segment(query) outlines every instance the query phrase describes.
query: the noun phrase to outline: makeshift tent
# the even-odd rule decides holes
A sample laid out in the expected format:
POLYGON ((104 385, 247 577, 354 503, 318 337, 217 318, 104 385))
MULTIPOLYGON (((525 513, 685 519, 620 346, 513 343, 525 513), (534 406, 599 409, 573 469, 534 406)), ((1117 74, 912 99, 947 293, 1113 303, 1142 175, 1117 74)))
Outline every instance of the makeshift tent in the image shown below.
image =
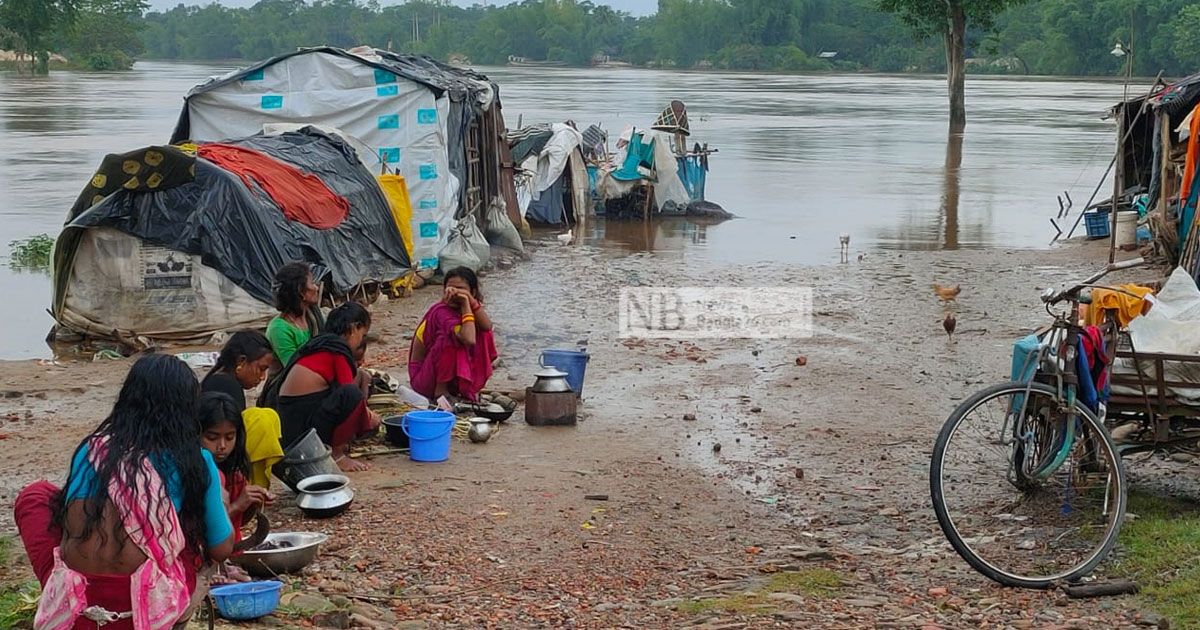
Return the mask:
POLYGON ((689 192, 680 178, 680 166, 671 146, 671 136, 661 131, 646 131, 630 128, 621 135, 623 144, 619 146, 613 160, 614 166, 604 165, 597 174, 596 185, 599 196, 606 200, 616 200, 630 196, 638 187, 653 186, 653 199, 659 212, 673 208, 684 209, 691 200, 689 192))
POLYGON ((536 223, 555 225, 566 223, 583 224, 592 212, 589 175, 580 148, 583 137, 577 130, 565 124, 535 126, 510 132, 508 137, 514 159, 521 161, 523 174, 518 183, 518 200, 525 217, 536 223))
POLYGON ((386 169, 404 176, 412 207, 413 258, 422 268, 436 267, 439 253, 458 214, 479 213, 496 197, 505 198, 511 218, 517 219, 515 196, 503 186, 506 145, 497 86, 476 72, 446 65, 426 57, 402 55, 371 48, 342 49, 323 47, 300 49, 212 79, 190 90, 171 141, 213 141, 256 134, 266 126, 279 123, 304 123, 336 127, 374 149, 364 160, 377 174, 386 169))
MULTIPOLYGON (((1200 159, 1200 126, 1195 122, 1200 111, 1200 73, 1168 85, 1156 85, 1149 94, 1118 104, 1114 109, 1117 125, 1118 148, 1115 162, 1114 200, 1095 204, 1102 209, 1141 209, 1148 212, 1145 221, 1150 227, 1158 253, 1173 262, 1177 262, 1195 278, 1200 278, 1200 213, 1196 212, 1197 200, 1200 196, 1200 159)), ((1116 230, 1112 232, 1114 247, 1116 230)))
POLYGON ((53 316, 65 329, 101 338, 143 338, 179 341, 203 340, 215 332, 263 322, 275 312, 271 305, 274 272, 286 262, 298 260, 311 262, 334 294, 342 297, 369 283, 391 281, 411 267, 389 203, 372 175, 345 141, 308 127, 300 131, 190 147, 153 147, 121 155, 109 155, 71 210, 55 247, 53 316))

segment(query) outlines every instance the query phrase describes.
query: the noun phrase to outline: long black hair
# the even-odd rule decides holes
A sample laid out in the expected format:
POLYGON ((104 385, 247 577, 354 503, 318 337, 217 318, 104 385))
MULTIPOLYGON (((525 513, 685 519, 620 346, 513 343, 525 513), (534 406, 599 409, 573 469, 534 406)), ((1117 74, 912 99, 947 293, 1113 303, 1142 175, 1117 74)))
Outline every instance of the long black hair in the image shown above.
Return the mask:
POLYGON ((476 300, 481 300, 483 299, 478 278, 476 273, 468 267, 462 266, 450 269, 444 273, 443 284, 444 289, 448 284, 449 280, 456 277, 465 281, 476 300))
POLYGON ((361 325, 367 327, 371 326, 371 315, 365 307, 355 301, 350 301, 333 309, 326 318, 325 329, 326 333, 343 336, 349 332, 354 324, 361 325))
MULTIPOLYGON (((171 500, 166 487, 173 478, 178 481, 183 500, 178 515, 187 547, 198 554, 202 552, 205 539, 205 492, 210 482, 209 471, 201 454, 196 413, 199 397, 199 384, 192 370, 181 360, 171 355, 147 354, 135 362, 127 375, 111 413, 76 449, 76 454, 94 438, 107 438, 106 454, 95 467, 95 494, 83 500, 85 516, 81 531, 67 533, 83 541, 96 532, 104 540, 106 533, 99 529, 109 498, 108 486, 114 477, 135 488, 145 479, 141 464, 148 458, 163 480, 163 491, 160 496, 138 497, 138 501, 145 501, 150 510, 156 510, 171 500)), ((66 521, 67 506, 65 491, 59 494, 54 516, 55 523, 62 527, 66 521)), ((124 514, 118 514, 123 518, 114 524, 112 534, 122 541, 124 514)), ((68 481, 80 471, 71 470, 68 481)))
POLYGON ((201 382, 203 384, 214 374, 221 372, 233 373, 240 359, 244 359, 248 362, 253 362, 272 352, 272 347, 267 337, 257 330, 241 330, 234 333, 222 348, 216 362, 201 382))
POLYGON ((201 395, 198 413, 199 428, 201 435, 215 425, 225 422, 233 424, 236 430, 236 442, 232 451, 224 461, 217 463, 218 468, 228 476, 234 473, 240 473, 247 479, 250 474, 250 464, 246 450, 246 432, 242 417, 233 398, 223 392, 206 392, 201 395))
POLYGON ((275 274, 274 303, 276 309, 285 314, 297 316, 304 314, 303 296, 311 275, 311 267, 305 262, 290 262, 279 268, 275 274))

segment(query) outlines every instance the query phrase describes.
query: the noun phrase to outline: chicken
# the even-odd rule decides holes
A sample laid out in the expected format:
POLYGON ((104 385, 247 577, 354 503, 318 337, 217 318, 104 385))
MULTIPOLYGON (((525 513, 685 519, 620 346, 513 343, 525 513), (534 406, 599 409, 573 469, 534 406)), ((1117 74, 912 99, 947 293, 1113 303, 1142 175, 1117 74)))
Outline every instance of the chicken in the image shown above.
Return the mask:
POLYGON ((961 285, 955 285, 954 287, 942 286, 934 282, 932 286, 935 293, 939 298, 943 302, 955 301, 958 296, 961 292, 961 285))
POLYGON ((952 313, 947 313, 943 321, 943 328, 951 339, 956 327, 956 319, 952 313))
POLYGON ((573 241, 573 230, 569 229, 565 234, 561 234, 556 236, 557 240, 564 245, 570 245, 573 241))

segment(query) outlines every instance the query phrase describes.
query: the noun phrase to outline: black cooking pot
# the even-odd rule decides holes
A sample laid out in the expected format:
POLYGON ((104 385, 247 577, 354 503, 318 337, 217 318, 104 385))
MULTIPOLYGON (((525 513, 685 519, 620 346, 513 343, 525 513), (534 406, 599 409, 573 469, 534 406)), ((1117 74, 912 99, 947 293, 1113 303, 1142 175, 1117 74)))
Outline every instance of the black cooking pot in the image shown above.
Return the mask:
POLYGON ((403 415, 395 415, 383 418, 382 422, 386 431, 385 437, 386 441, 398 448, 409 448, 409 438, 404 432, 401 426, 403 415))

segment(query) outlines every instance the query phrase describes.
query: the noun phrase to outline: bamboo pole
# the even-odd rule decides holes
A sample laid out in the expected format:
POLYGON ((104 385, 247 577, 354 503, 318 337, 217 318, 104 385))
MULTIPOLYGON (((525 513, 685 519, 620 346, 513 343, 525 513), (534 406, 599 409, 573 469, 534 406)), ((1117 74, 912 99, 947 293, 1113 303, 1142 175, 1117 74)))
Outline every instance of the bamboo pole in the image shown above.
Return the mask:
MULTIPOLYGON (((1085 212, 1090 208, 1109 173, 1115 167, 1117 156, 1121 155, 1119 151, 1110 162, 1108 167, 1098 183, 1091 196, 1083 208, 1083 211, 1078 215, 1076 220, 1066 238, 1070 239, 1077 228, 1085 212)), ((1119 143, 1123 145, 1130 135, 1147 108, 1148 100, 1161 83, 1163 73, 1161 70, 1157 76, 1150 89, 1142 100, 1142 104, 1132 124, 1122 137, 1120 136, 1119 143)), ((1051 241, 1052 244, 1058 240, 1058 236, 1051 241)))
POLYGON ((1115 259, 1115 255, 1117 239, 1117 216, 1119 200, 1123 191, 1124 177, 1125 150, 1126 142, 1125 136, 1127 121, 1127 102, 1123 102, 1120 109, 1119 132, 1120 141, 1117 148, 1116 161, 1116 170, 1114 176, 1114 191, 1111 204, 1110 227, 1110 250, 1108 262, 1113 263, 1115 259))

